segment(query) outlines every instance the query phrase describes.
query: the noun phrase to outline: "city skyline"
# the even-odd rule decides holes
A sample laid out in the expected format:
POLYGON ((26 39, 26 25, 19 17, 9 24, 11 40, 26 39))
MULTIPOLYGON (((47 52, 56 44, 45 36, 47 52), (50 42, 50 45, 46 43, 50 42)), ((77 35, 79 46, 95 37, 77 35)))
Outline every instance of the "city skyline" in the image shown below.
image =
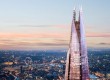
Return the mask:
POLYGON ((7 1, 0 1, 0 12, 1 10, 0 17, 0 49, 11 50, 27 50, 46 49, 57 49, 68 48, 68 44, 70 39, 70 37, 71 24, 73 9, 75 5, 77 9, 81 4, 83 8, 84 18, 84 22, 86 33, 87 39, 87 43, 88 47, 105 47, 109 48, 110 46, 110 40, 109 42, 110 36, 110 30, 109 32, 110 27, 108 26, 110 26, 109 21, 110 23, 110 16, 109 5, 110 1, 108 0, 104 1, 96 0, 98 1, 92 0, 93 1, 87 0, 72 0, 68 1, 64 0, 57 0, 53 1, 47 0, 46 1, 42 0, 35 0, 29 1, 31 0, 26 0, 22 1, 22 0, 17 1, 11 0, 10 1, 6 0, 7 1))

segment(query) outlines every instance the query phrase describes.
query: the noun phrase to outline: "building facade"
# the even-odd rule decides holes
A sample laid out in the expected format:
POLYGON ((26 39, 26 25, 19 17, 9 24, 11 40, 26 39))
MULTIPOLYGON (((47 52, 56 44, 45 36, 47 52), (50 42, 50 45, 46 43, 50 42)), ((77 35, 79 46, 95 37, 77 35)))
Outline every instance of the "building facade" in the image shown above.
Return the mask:
POLYGON ((76 11, 74 8, 73 17, 71 28, 71 33, 70 42, 69 49, 67 55, 66 65, 65 76, 65 80, 89 80, 89 71, 88 62, 87 49, 86 42, 85 37, 86 39, 85 32, 83 21, 82 13, 82 9, 80 9, 79 14, 79 20, 76 20, 76 11))

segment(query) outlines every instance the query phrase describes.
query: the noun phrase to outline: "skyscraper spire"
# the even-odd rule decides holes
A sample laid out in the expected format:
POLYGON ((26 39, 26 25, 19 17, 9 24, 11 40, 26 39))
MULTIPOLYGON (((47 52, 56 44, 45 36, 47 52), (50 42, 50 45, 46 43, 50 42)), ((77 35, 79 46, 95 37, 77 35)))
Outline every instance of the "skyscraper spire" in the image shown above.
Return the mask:
POLYGON ((76 11, 74 8, 73 14, 73 18, 71 28, 71 34, 70 43, 69 50, 67 54, 66 68, 65 73, 65 80, 85 80, 89 79, 89 75, 88 64, 87 49, 85 38, 84 23, 83 25, 82 14, 82 9, 80 9, 79 20, 80 21, 76 21, 76 11))
POLYGON ((86 41, 85 32, 83 20, 82 11, 82 7, 81 7, 79 15, 80 25, 80 36, 81 40, 80 38, 80 43, 81 51, 80 49, 81 53, 81 57, 82 67, 82 80, 85 80, 89 78, 89 72, 88 61, 87 50, 86 41))
POLYGON ((73 13, 73 18, 75 22, 76 20, 76 8, 74 6, 73 13))

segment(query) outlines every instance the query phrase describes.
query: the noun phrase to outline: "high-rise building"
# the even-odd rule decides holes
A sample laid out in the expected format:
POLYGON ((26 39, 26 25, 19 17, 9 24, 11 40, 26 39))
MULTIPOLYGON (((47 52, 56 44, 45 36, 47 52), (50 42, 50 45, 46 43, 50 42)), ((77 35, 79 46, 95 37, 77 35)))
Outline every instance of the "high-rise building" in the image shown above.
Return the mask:
POLYGON ((79 12, 79 20, 76 20, 76 11, 74 8, 73 17, 71 28, 71 35, 69 49, 67 55, 66 65, 65 76, 65 80, 89 80, 89 69, 88 64, 87 49, 86 42, 85 37, 86 39, 85 35, 85 31, 83 22, 82 11, 82 7, 79 12))

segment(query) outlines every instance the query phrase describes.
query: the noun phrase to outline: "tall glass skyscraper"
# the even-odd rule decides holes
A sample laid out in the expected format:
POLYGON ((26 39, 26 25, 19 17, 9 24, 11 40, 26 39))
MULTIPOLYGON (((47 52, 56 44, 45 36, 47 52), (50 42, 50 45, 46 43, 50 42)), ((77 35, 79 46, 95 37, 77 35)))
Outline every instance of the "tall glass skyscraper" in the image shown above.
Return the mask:
POLYGON ((65 80, 89 80, 89 71, 88 62, 87 49, 86 42, 85 37, 86 39, 85 32, 83 21, 82 12, 82 7, 79 12, 79 20, 76 20, 76 11, 74 8, 73 17, 71 28, 71 35, 69 49, 67 55, 66 65, 65 76, 65 80))

